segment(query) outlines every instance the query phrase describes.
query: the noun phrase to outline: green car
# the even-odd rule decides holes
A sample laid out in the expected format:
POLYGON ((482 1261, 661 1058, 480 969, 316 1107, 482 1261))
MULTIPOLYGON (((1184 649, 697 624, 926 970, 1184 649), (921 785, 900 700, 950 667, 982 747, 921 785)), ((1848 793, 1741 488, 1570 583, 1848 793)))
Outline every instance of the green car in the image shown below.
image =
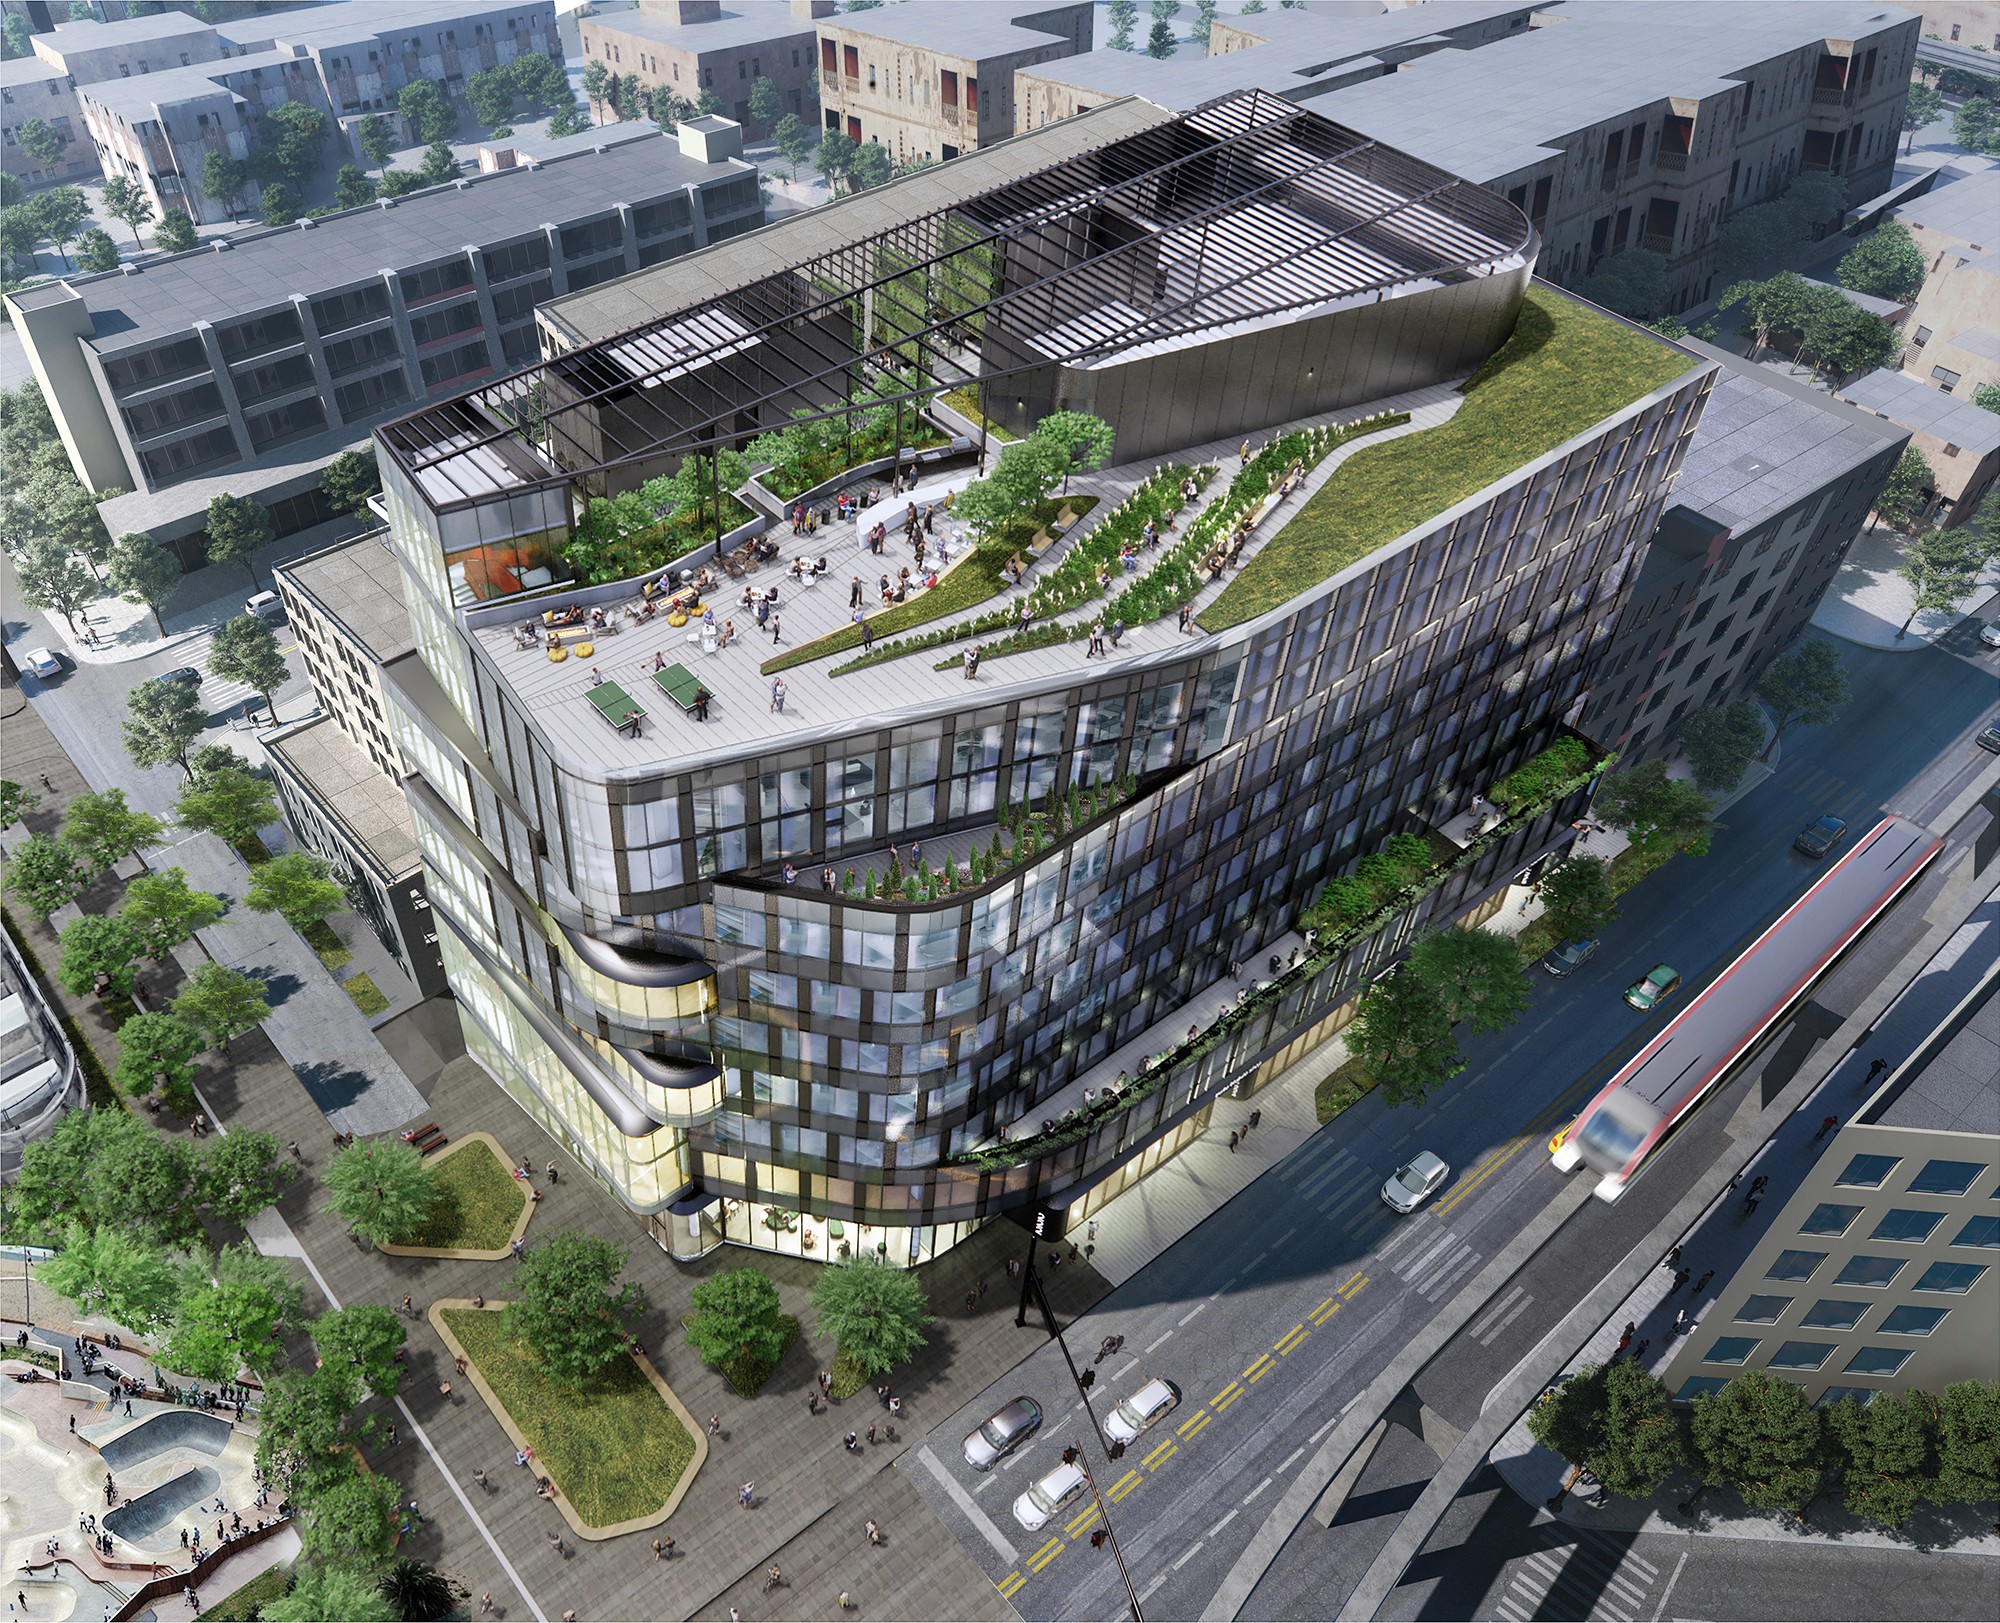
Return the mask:
POLYGON ((1682 977, 1670 966, 1664 963, 1654 967, 1647 975, 1626 990, 1623 995, 1628 1004, 1642 1012, 1650 1012, 1676 992, 1681 984, 1682 977))

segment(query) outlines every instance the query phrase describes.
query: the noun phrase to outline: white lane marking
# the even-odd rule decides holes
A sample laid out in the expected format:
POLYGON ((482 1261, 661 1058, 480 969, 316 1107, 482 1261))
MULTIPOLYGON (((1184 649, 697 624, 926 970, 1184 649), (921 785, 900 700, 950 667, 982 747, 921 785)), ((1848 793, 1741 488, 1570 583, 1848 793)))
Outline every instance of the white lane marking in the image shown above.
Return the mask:
POLYGON ((1516 1319, 1532 1305, 1535 1299, 1531 1294, 1524 1294, 1521 1300, 1517 1303, 1495 1324, 1482 1335, 1476 1338, 1490 1348, 1516 1319))
POLYGON ((1684 1551, 1679 1557, 1653 1617, 1655 1623, 1664 1615, 1668 1601, 1684 1566, 1688 1559, 1688 1552, 1684 1551))
POLYGON ((1277 1469, 1277 1473, 1281 1474, 1290 1468, 1294 1462, 1300 1458, 1304 1451, 1303 1446, 1293 1451, 1281 1464, 1277 1469))
POLYGON ((1484 1340, 1485 1333, 1493 1324, 1498 1315, 1504 1312, 1514 1301, 1525 1293, 1524 1285, 1516 1284, 1467 1326, 1467 1333, 1475 1339, 1484 1340))
POLYGON ((1177 1327, 1184 1327, 1195 1317, 1205 1309, 1208 1303, 1204 1302, 1199 1304, 1177 1322, 1177 1327))
POLYGON ((1205 1533, 1204 1538, 1211 1538, 1215 1536, 1239 1515, 1239 1509, 1233 1509, 1205 1533))
POLYGON ((1017 1552, 998 1527, 980 1508, 965 1489, 951 1477, 926 1442, 917 1452, 919 1460, 929 1469, 954 1503, 1006 1563, 1013 1564, 1018 1560, 1017 1552))
POLYGON ((1166 1581, 1168 1574, 1163 1572, 1154 1578, 1150 1584, 1140 1591, 1139 1596, 1142 1603, 1150 1598, 1166 1581))
POLYGON ((1271 1476, 1267 1476, 1243 1499, 1242 1504, 1246 1506, 1253 1501, 1270 1486, 1273 1479, 1271 1476))
POLYGON ((1178 1571, 1196 1556, 1202 1548, 1202 1543, 1199 1541, 1185 1552, 1178 1560, 1171 1564, 1170 1571, 1178 1571))
POLYGON ((1174 1334, 1174 1330, 1170 1328, 1152 1343, 1142 1350, 1146 1353, 1150 1353, 1156 1349, 1174 1334))

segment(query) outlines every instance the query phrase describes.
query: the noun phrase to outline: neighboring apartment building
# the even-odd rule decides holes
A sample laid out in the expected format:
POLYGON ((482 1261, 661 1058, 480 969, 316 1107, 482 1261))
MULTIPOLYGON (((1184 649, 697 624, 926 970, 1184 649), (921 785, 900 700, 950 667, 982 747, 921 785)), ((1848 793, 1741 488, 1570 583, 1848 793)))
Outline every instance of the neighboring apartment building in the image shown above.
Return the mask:
POLYGON ((399 565, 381 530, 276 567, 274 579, 321 713, 267 734, 264 741, 286 819, 305 845, 336 865, 376 934, 425 997, 445 991, 445 977, 412 824, 400 781, 407 769, 393 737, 380 675, 383 666, 413 648, 399 565))
POLYGON ((131 491, 103 507, 114 534, 137 531, 178 547, 190 568, 201 563, 205 506, 215 493, 253 496, 271 508, 280 535, 319 530, 337 519, 318 497, 318 472, 336 451, 361 443, 375 422, 536 360, 535 305, 754 229, 764 218, 756 169, 733 155, 703 162, 712 134, 692 129, 676 144, 649 126, 628 126, 573 152, 295 225, 221 240, 187 254, 10 294, 16 325, 79 477, 91 488, 131 491))
POLYGON ((1970 400, 1977 388, 2000 381, 2000 170, 1945 167, 1937 171, 1927 192, 1893 210, 1891 217, 1907 227, 1926 260, 1926 278, 1903 325, 1906 343, 1901 370, 1948 394, 1970 400))
POLYGON ((751 115, 749 97, 758 77, 770 78, 784 111, 814 124, 815 20, 833 14, 837 0, 735 0, 726 11, 717 0, 643 0, 637 9, 585 15, 578 23, 583 57, 602 61, 614 75, 671 90, 693 106, 704 92, 713 92, 724 113, 759 137, 769 132, 751 115))
POLYGON ((1087 2, 1036 5, 1035 0, 908 0, 904 4, 845 14, 817 24, 823 126, 858 141, 880 142, 897 162, 949 159, 1013 135, 1017 129, 1015 73, 1090 50, 1094 6, 1087 2))
MULTIPOLYGON (((1509 197, 1543 234, 1542 275, 1572 283, 1622 249, 1647 249, 1667 257, 1670 308, 1680 312, 1714 294, 1713 246, 1720 224, 1735 209, 1777 197, 1801 171, 1839 173, 1856 201, 1884 192, 1890 184, 1919 28, 1915 14, 1856 0, 1802 6, 1774 0, 1691 6, 1679 0, 1555 0, 1531 10, 1412 7, 1386 17, 1351 18, 1281 10, 1225 20, 1216 57, 1143 65, 1099 51, 1073 65, 1084 104, 1129 91, 1184 105, 1148 81, 1186 74, 1202 100, 1235 87, 1265 87, 1509 197), (1452 31, 1444 50, 1412 29, 1434 9, 1452 31)), ((1042 113, 1060 112, 1071 63, 1038 70, 1022 101, 1042 113)))
MULTIPOLYGON (((1802 1385, 1815 1404, 1913 1390, 1936 1393, 1955 1381, 2000 1381, 2000 1102, 2000 970, 1989 970, 1925 1045, 1898 1065, 1863 1107, 1840 1127, 1733 1277, 1714 1290, 1715 1305, 1681 1344, 1663 1378, 1682 1400, 1718 1389, 1745 1369, 1762 1369, 1802 1385)), ((1992 956, 1991 902, 1987 922, 1969 950, 1992 956)))
POLYGON ((70 183, 96 177, 100 171, 94 146, 87 131, 73 81, 60 69, 33 56, 0 61, 0 169, 29 187, 70 183), (45 121, 68 142, 53 165, 45 166, 18 144, 19 127, 35 118, 45 121))
POLYGON ((1127 100, 802 215, 676 267, 552 304, 544 367, 379 428, 376 443, 417 646, 383 673, 446 966, 472 1054, 678 1257, 727 1242, 825 1259, 851 1248, 906 1265, 949 1249, 994 1215, 1035 1205, 1059 1231, 1190 1143, 1226 1092, 1255 1088, 1347 1019, 1353 997, 1425 924, 1480 917, 1569 837, 1581 790, 1497 834, 1388 927, 1305 959, 1194 1040, 1189 1001, 1287 939, 1302 903, 1395 832, 1431 831, 1580 711, 1716 370, 1713 362, 1536 287, 1633 366, 1623 401, 1558 444, 1252 617, 1190 641, 1161 620, 1089 663, 1070 645, 982 664, 973 682, 923 656, 833 679, 824 660, 788 669, 792 709, 771 704, 754 637, 711 658, 669 642, 715 696, 704 724, 648 682, 657 631, 547 651, 543 609, 630 604, 635 581, 522 593, 517 573, 555 559, 585 495, 621 491, 694 449, 828 407, 855 373, 944 341, 1016 422, 1080 400, 1113 423, 1120 461, 1152 463, 1291 422, 1345 420, 1402 391, 1444 390, 1507 339, 1530 288, 1533 228, 1500 198, 1270 97, 1242 97, 1182 118, 1127 100), (1007 809, 1117 778, 1129 793, 1016 866, 925 899, 843 893, 811 878, 920 840, 930 862, 986 849, 1007 809), (858 329, 863 292, 892 253, 922 276, 897 323, 875 288, 874 340, 858 329), (592 685, 591 661, 650 700, 644 723, 613 727, 617 693, 592 685), (1107 1086, 1114 1107, 1072 1127, 1046 1127, 1107 1086))
POLYGON ((1812 617, 1909 438, 1908 432, 1728 352, 1691 340, 1685 344, 1721 367, 1682 467, 1673 499, 1647 551, 1580 728, 1629 763, 1675 749, 1678 722, 1686 713, 1741 699, 1775 656, 1798 637, 1812 617))
POLYGON ((1948 394, 1903 372, 1879 370, 1862 375, 1839 388, 1839 397, 1909 431, 1913 447, 1922 453, 1931 470, 1934 502, 1924 517, 1940 525, 1957 525, 1971 518, 2000 477, 2000 415, 1980 408, 1961 395, 1948 394))
POLYGON ((213 27, 186 11, 171 8, 146 16, 110 22, 79 20, 58 22, 53 31, 31 37, 35 56, 81 85, 122 78, 140 77, 167 69, 214 61, 230 52, 213 27))

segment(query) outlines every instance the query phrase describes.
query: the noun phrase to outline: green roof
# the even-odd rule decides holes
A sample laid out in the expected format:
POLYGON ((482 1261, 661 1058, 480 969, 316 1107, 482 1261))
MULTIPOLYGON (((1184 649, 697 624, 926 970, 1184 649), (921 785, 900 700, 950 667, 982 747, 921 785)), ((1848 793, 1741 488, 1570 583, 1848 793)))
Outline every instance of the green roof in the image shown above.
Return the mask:
POLYGON ((1701 363, 1698 357, 1540 283, 1531 283, 1512 337, 1464 386, 1464 402, 1452 418, 1436 427, 1357 450, 1339 466, 1290 522, 1256 553, 1218 598, 1196 617, 1203 630, 1217 632, 1246 622, 1286 602, 1546 454, 1701 363))

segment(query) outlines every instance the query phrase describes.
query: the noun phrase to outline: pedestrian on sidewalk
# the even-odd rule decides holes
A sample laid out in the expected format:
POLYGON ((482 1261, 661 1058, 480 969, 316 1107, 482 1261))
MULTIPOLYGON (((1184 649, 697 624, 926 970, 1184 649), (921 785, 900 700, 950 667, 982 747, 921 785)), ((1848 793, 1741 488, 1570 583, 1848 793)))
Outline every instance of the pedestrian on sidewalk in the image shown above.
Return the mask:
POLYGON ((559 1170, 557 1162, 552 1160, 547 1164, 546 1173, 549 1182, 553 1184, 559 1181, 559 1170))
POLYGON ((1672 1297, 1691 1277, 1691 1270, 1680 1268, 1675 1272, 1672 1284, 1667 1294, 1672 1297))
POLYGON ((1707 1286, 1714 1276, 1714 1269, 1708 1269, 1694 1282, 1693 1293, 1698 1296, 1707 1286))
POLYGON ((476 1468, 472 1473, 475 1484, 484 1492, 490 1491, 485 1470, 476 1468))
POLYGON ((1878 1057, 1871 1061, 1868 1070, 1865 1085, 1872 1086, 1876 1078, 1880 1073, 1888 1068, 1888 1062, 1878 1057))
POLYGON ((784 1581, 779 1567, 774 1564, 767 1571, 763 1587, 764 1593, 769 1593, 772 1589, 783 1585, 784 1581))
POLYGON ((1248 1125, 1252 1130, 1261 1124, 1261 1108, 1252 1110, 1248 1125))
POLYGON ((873 1447, 877 1442, 877 1423, 870 1423, 865 1432, 867 1444, 873 1447))
POLYGON ((391 1421, 388 1426, 387 1440, 390 1447, 397 1446, 399 1439, 397 1423, 391 1421))
POLYGON ((739 1503, 746 1511, 752 1507, 754 1492, 754 1481, 744 1482, 739 1491, 739 1503))
POLYGON ((552 1531, 547 1536, 553 1551, 559 1556, 565 1554, 563 1537, 559 1531, 552 1531))
POLYGON ((403 1313, 407 1316, 414 1316, 413 1297, 407 1293, 401 1303, 403 1313))
POLYGON ((455 1373, 463 1377, 467 1372, 467 1359, 462 1355, 454 1355, 454 1362, 455 1373))
POLYGON ((1098 1220, 1093 1218, 1088 1221, 1086 1234, 1087 1240, 1094 1242, 1097 1236, 1099 1224, 1098 1220))
POLYGON ((719 1436, 721 1429, 720 1415, 712 1413, 708 1420, 707 1434, 711 1437, 719 1436))
POLYGON ((1668 1271, 1677 1270, 1683 1247, 1679 1244, 1675 1244, 1671 1249, 1662 1267, 1668 1271))
POLYGON ((858 1452, 858 1434, 850 1430, 844 1437, 844 1447, 848 1452, 858 1452))
POLYGON ((865 1530, 868 1542, 872 1546, 880 1546, 882 1542, 879 1526, 875 1520, 869 1518, 865 1523, 865 1530))
POLYGON ((1240 1135, 1237 1131, 1232 1131, 1229 1136, 1228 1147, 1231 1154, 1235 1153, 1238 1147, 1240 1135))
POLYGON ((1838 1117, 1830 1114, 1824 1118, 1813 1138, 1813 1142, 1817 1143, 1838 1125, 1838 1117))
POLYGON ((483 1615, 490 1615, 494 1609, 494 1601, 490 1591, 482 1594, 479 1612, 483 1615))
POLYGON ((1689 1314, 1686 1307, 1682 1307, 1676 1314, 1672 1334, 1677 1335, 1684 1335, 1689 1327, 1689 1314))
POLYGON ((657 1538, 651 1542, 656 1561, 662 1561, 666 1559, 668 1544, 657 1538))

